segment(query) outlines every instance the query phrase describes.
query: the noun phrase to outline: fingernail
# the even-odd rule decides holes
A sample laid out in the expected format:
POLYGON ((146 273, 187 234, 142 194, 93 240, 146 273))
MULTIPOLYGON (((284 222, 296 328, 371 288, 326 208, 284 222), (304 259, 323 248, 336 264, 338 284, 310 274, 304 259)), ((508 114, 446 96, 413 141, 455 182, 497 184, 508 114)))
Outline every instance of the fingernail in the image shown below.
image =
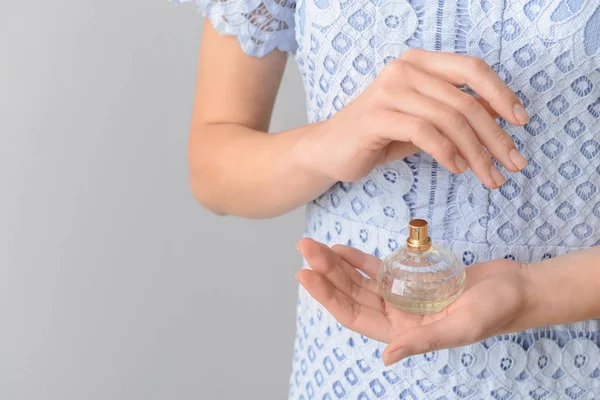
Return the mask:
POLYGON ((395 363, 400 361, 404 358, 408 356, 408 349, 404 348, 400 348, 388 353, 384 360, 384 365, 388 366, 395 363))
POLYGON ((491 176, 494 181, 497 185, 498 186, 502 186, 506 181, 506 179, 497 168, 493 165, 492 166, 490 170, 491 176))
POLYGON ((461 173, 465 172, 468 168, 468 166, 466 162, 461 156, 457 155, 455 155, 455 164, 456 166, 460 172, 461 173))
POLYGON ((516 165, 519 170, 521 170, 526 167, 528 163, 527 160, 517 149, 514 148, 510 150, 509 155, 510 160, 516 165))
POLYGON ((516 103, 513 108, 513 112, 515 117, 520 123, 524 125, 528 122, 530 118, 524 107, 519 103, 516 103))

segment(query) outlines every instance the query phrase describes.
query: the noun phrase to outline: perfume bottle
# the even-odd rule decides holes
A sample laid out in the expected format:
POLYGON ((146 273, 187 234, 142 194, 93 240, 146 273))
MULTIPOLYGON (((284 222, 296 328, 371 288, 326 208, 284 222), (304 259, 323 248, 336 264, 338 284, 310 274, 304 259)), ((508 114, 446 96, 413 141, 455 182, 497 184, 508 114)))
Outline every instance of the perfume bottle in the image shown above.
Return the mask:
POLYGON ((405 246, 401 247, 384 259, 378 271, 377 280, 384 299, 402 311, 414 314, 429 314, 439 312, 458 298, 463 291, 465 279, 465 270, 463 265, 453 253, 433 243, 428 235, 427 221, 420 219, 414 219, 409 224, 409 235, 405 246))

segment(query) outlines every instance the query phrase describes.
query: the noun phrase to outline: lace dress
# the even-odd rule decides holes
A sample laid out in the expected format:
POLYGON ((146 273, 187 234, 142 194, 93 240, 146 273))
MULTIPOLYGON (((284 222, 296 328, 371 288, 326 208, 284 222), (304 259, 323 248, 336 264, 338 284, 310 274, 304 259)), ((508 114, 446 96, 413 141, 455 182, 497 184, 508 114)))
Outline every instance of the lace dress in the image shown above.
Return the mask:
MULTIPOLYGON (((197 0, 218 31, 237 36, 245 53, 261 57, 275 49, 295 53, 305 86, 309 122, 323 121, 344 107, 371 83, 387 62, 411 47, 480 56, 517 92, 532 118, 525 127, 514 127, 500 121, 530 163, 520 174, 501 169, 508 180, 499 190, 489 191, 469 172, 457 177, 424 153, 379 167, 359 182, 340 182, 307 206, 306 236, 328 244, 343 243, 381 257, 396 249, 407 233, 405 228, 412 217, 430 220, 432 239, 452 248, 466 265, 497 258, 536 261, 600 243, 600 4, 599 0, 296 0, 197 0)), ((300 287, 297 308, 297 329, 289 398, 302 400, 369 399, 600 399, 600 326, 597 319, 564 326, 545 327, 489 339, 473 345, 411 357, 389 368, 380 362, 384 345, 345 329, 300 287)))

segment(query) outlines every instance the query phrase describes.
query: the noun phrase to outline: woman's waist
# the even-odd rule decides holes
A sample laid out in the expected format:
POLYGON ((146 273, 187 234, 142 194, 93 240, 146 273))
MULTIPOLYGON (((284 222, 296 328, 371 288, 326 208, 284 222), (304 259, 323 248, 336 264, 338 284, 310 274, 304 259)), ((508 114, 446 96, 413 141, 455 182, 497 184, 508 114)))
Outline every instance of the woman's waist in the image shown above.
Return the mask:
MULTIPOLYGON (((394 251, 404 244, 407 237, 407 224, 408 220, 397 226, 383 225, 374 218, 360 220, 352 217, 349 212, 337 214, 313 202, 306 207, 306 224, 304 236, 329 245, 340 244, 350 246, 382 258, 394 251)), ((431 234, 433 242, 452 251, 465 265, 469 265, 494 259, 509 258, 521 262, 534 262, 590 247, 591 246, 577 246, 562 244, 534 244, 517 242, 513 243, 494 243, 487 241, 485 236, 464 238, 446 238, 442 236, 443 230, 437 229, 438 234, 431 234)), ((432 228, 444 221, 429 221, 432 228)))
POLYGON ((354 246, 379 255, 384 255, 397 248, 398 241, 406 237, 409 220, 417 218, 430 222, 430 235, 436 242, 450 244, 456 252, 465 256, 465 263, 472 259, 479 261, 491 258, 508 257, 525 262, 556 255, 575 249, 588 248, 600 244, 600 200, 597 189, 600 185, 600 161, 577 164, 571 160, 544 168, 534 160, 520 173, 509 173, 505 184, 498 190, 487 190, 470 170, 458 176, 437 163, 430 155, 420 152, 402 160, 398 160, 378 167, 360 181, 348 183, 340 182, 314 201, 308 214, 321 213, 337 217, 329 221, 332 225, 315 232, 345 244, 349 241, 354 246), (338 233, 342 222, 351 226, 360 225, 351 236, 347 228, 342 235, 338 233))

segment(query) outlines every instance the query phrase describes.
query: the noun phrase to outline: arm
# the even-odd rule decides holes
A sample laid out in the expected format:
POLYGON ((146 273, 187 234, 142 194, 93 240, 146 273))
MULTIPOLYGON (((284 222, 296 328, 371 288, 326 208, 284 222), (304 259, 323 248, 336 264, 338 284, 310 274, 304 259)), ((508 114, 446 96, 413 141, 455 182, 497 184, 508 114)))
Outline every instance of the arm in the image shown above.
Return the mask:
POLYGON ((492 162, 492 155, 509 171, 518 172, 527 164, 510 137, 495 122, 494 117, 500 115, 512 124, 521 125, 527 122, 528 117, 517 97, 483 60, 455 54, 411 50, 389 63, 360 95, 329 120, 271 135, 266 133, 286 59, 285 54, 275 51, 260 59, 244 54, 235 38, 218 35, 207 20, 200 52, 196 97, 189 142, 190 185, 195 198, 207 208, 217 213, 259 218, 280 215, 317 197, 337 181, 356 181, 367 175, 376 166, 405 157, 420 149, 428 153, 454 173, 462 173, 469 167, 487 187, 498 188, 506 180, 492 162), (475 98, 457 89, 465 84, 477 91, 479 97, 475 98))
POLYGON ((312 268, 298 271, 297 278, 310 294, 319 302, 344 326, 379 341, 389 343, 383 355, 384 364, 392 364, 408 356, 471 344, 493 336, 512 333, 541 326, 565 324, 600 317, 600 246, 531 264, 524 264, 504 259, 494 260, 468 267, 465 291, 456 301, 437 314, 413 315, 399 311, 381 297, 375 278, 381 262, 378 258, 350 247, 336 245, 331 248, 308 239, 303 239, 298 243, 298 248, 312 268), (364 277, 356 271, 361 269, 370 279, 364 277))
POLYGON ((530 327, 571 323, 600 317, 600 246, 598 246, 538 262, 526 265, 523 269, 530 293, 530 305, 521 323, 526 327, 530 327))
POLYGON ((311 169, 303 158, 306 153, 301 147, 301 139, 312 131, 319 129, 319 125, 315 124, 277 134, 266 135, 274 103, 286 62, 287 55, 279 51, 272 52, 261 59, 244 54, 235 38, 218 34, 207 19, 205 24, 200 52, 195 102, 189 140, 189 151, 190 183, 194 197, 205 207, 216 213, 258 218, 279 215, 305 204, 327 190, 335 181, 311 169))

